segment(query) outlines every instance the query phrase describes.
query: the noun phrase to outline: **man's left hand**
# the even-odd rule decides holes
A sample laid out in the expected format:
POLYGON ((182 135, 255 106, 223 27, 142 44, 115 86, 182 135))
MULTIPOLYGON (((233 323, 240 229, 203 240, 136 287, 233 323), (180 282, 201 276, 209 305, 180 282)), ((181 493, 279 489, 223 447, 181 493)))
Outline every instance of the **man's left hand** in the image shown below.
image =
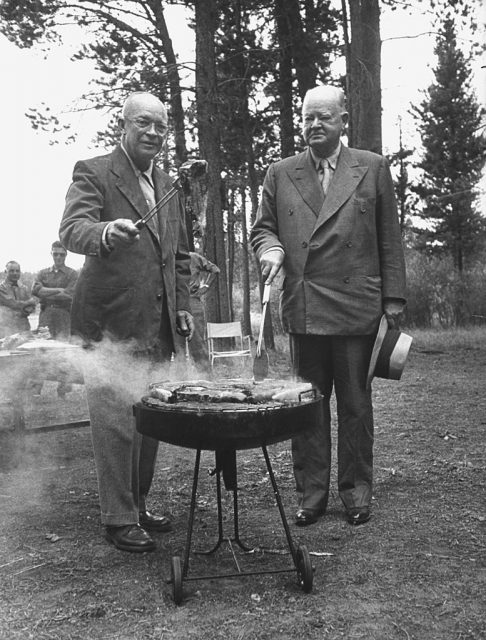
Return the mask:
POLYGON ((383 306, 385 315, 390 329, 398 330, 405 305, 401 300, 395 299, 384 300, 383 306))
POLYGON ((194 322, 192 314, 186 311, 182 310, 176 312, 176 329, 179 334, 191 340, 194 332, 194 322))

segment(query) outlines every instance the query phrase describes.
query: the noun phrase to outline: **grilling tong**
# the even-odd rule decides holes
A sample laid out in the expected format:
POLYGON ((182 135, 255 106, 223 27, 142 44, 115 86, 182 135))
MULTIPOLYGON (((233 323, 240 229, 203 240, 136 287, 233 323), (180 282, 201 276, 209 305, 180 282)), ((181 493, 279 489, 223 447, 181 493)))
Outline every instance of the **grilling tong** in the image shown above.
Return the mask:
POLYGON ((265 350, 262 351, 263 332, 267 306, 270 298, 271 284, 265 284, 262 299, 262 315, 260 323, 259 335, 257 344, 256 353, 253 364, 253 372, 254 380, 260 381, 265 379, 268 374, 268 355, 265 350))

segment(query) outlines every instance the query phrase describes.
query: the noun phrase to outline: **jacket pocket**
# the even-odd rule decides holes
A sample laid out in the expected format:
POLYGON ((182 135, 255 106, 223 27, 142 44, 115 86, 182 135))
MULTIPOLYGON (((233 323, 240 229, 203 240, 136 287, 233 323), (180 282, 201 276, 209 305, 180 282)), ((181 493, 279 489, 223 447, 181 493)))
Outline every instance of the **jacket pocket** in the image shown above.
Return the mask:
POLYGON ((364 215, 365 214, 369 214, 374 212, 375 208, 376 198, 356 197, 354 200, 354 205, 357 213, 364 215))

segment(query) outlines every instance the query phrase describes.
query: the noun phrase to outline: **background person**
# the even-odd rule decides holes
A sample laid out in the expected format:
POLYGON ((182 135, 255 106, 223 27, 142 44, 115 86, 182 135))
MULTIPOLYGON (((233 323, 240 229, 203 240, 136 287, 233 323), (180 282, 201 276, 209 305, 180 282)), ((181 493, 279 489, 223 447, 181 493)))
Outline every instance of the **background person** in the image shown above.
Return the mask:
MULTIPOLYGON (((53 259, 53 265, 40 271, 37 275, 32 288, 32 294, 40 299, 40 310, 38 327, 48 327, 50 336, 54 339, 66 342, 70 340, 70 314, 73 294, 78 272, 65 265, 67 251, 59 241, 55 241, 51 246, 51 255, 53 259)), ((39 371, 39 377, 33 388, 34 394, 40 395, 42 387, 42 378, 58 380, 57 395, 62 398, 73 389, 69 380, 82 383, 82 377, 79 372, 73 372, 73 364, 68 362, 60 355, 48 360, 44 367, 44 371, 39 371)))
POLYGON ((59 241, 55 241, 51 247, 51 255, 53 259, 53 265, 40 271, 32 287, 32 294, 39 298, 40 302, 39 327, 48 327, 51 337, 63 341, 70 340, 70 314, 73 294, 78 272, 65 265, 67 251, 59 241))
POLYGON ((330 412, 329 402, 334 385, 338 412, 338 489, 350 524, 361 524, 369 520, 373 475, 373 421, 371 391, 366 382, 372 347, 381 316, 385 313, 390 327, 396 328, 405 303, 405 267, 393 182, 386 160, 376 153, 344 147, 340 139, 348 119, 342 90, 329 86, 319 86, 308 91, 303 102, 302 119, 303 137, 308 146, 304 152, 271 165, 265 179, 257 218, 251 233, 252 245, 260 262, 263 279, 269 284, 283 264, 285 276, 281 300, 282 323, 290 337, 291 356, 295 373, 316 386, 325 398, 324 424, 293 440, 293 461, 299 505, 295 520, 298 525, 312 524, 324 513, 328 501, 331 458, 330 412))
POLYGON ((36 305, 36 300, 31 295, 28 288, 20 282, 21 270, 19 263, 15 261, 10 261, 6 264, 5 273, 5 278, 0 284, 0 339, 16 333, 27 332, 31 329, 28 317, 35 309, 36 305))
POLYGON ((137 435, 132 414, 132 403, 140 397, 150 379, 151 362, 170 359, 174 350, 176 331, 190 339, 193 331, 189 292, 190 262, 185 229, 183 208, 179 197, 174 198, 165 206, 139 231, 135 224, 172 185, 170 178, 153 163, 167 135, 167 112, 160 100, 151 94, 139 92, 130 95, 124 104, 119 124, 122 132, 121 143, 112 153, 77 163, 66 198, 66 205, 60 229, 60 239, 67 250, 87 255, 76 285, 72 308, 72 331, 92 347, 85 372, 100 500, 102 523, 105 527, 105 537, 118 548, 129 551, 152 551, 156 545, 146 529, 167 531, 171 522, 146 510, 146 499, 153 477, 158 441, 137 435))
POLYGON ((207 321, 205 303, 205 297, 220 271, 219 267, 197 252, 190 252, 190 264, 191 276, 190 281, 191 309, 194 317, 195 329, 194 333, 190 346, 190 352, 196 363, 203 366, 208 364, 208 351, 205 333, 207 321))

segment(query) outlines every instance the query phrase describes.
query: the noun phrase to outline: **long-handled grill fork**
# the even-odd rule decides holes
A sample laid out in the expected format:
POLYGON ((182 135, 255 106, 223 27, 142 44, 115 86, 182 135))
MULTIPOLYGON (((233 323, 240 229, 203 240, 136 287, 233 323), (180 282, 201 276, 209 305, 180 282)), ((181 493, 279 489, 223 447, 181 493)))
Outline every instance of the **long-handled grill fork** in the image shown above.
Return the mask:
POLYGON ((158 210, 162 207, 166 205, 177 193, 181 189, 182 185, 179 177, 173 181, 172 185, 169 191, 165 193, 163 197, 158 201, 155 204, 142 218, 135 223, 135 227, 140 230, 144 226, 145 226, 150 219, 157 214, 158 210))
POLYGON ((171 187, 140 220, 135 223, 135 227, 139 230, 143 228, 152 217, 155 216, 159 209, 167 204, 182 188, 184 182, 190 178, 199 178, 207 172, 207 162, 204 160, 196 159, 187 161, 180 166, 179 171, 179 175, 172 183, 171 187))

